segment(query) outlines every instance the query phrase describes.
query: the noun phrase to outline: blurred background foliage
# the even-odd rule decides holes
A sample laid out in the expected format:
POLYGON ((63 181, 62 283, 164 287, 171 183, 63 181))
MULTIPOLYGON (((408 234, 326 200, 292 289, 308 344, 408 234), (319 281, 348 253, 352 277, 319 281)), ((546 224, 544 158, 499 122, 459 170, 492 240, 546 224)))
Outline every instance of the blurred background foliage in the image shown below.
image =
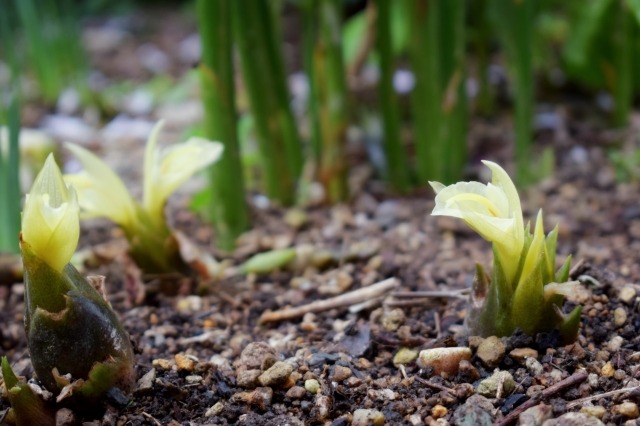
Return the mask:
MULTIPOLYGON (((59 105, 62 95, 73 89, 83 106, 78 111, 94 108, 101 123, 118 114, 122 98, 142 89, 152 94, 154 106, 202 96, 206 113, 201 123, 184 129, 185 134, 200 134, 221 140, 238 156, 237 167, 223 164, 213 174, 209 190, 195 198, 194 206, 215 221, 217 233, 231 230, 223 245, 227 248, 248 223, 246 205, 237 195, 257 190, 281 205, 345 201, 349 196, 349 171, 364 160, 353 157, 353 143, 365 144, 367 161, 393 192, 404 193, 423 188, 429 179, 449 183, 463 178, 478 155, 490 157, 491 152, 473 153, 468 139, 471 123, 507 117, 513 130, 508 149, 520 184, 532 183, 550 174, 556 162, 554 147, 536 137, 535 122, 540 104, 584 103, 607 129, 627 129, 640 89, 640 0, 587 0, 579 2, 552 0, 200 0, 179 2, 78 0, 6 0, 3 5, 0 69, 0 123, 14 130, 0 134, 2 149, 0 159, 0 194, 14 194, 15 180, 17 162, 9 161, 15 149, 17 104, 39 103, 49 110, 59 105), (168 8, 188 17, 201 34, 202 59, 189 70, 155 72, 151 78, 97 83, 90 58, 85 51, 87 22, 104 17, 126 17, 138 10, 168 8), (213 212, 215 202, 234 207, 224 214, 213 212), (221 30, 229 35, 223 44, 210 42, 221 30), (219 115, 224 109, 230 112, 222 120, 219 115)), ((613 144, 610 157, 620 180, 639 179, 640 153, 636 136, 630 153, 613 144)), ((2 210, 14 210, 0 223, 2 235, 15 235, 15 196, 10 199, 2 198, 2 210)))

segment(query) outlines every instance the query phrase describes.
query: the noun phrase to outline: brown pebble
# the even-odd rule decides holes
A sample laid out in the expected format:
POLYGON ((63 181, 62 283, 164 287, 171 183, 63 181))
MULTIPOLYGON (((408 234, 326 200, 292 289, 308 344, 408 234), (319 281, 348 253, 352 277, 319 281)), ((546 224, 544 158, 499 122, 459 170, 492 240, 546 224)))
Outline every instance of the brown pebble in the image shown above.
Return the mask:
POLYGON ((244 370, 238 371, 236 379, 239 386, 246 388, 253 388, 257 387, 259 383, 257 378, 262 374, 261 370, 257 369, 252 369, 250 370, 244 370))
POLYGON ((284 383, 292 372, 293 368, 290 364, 280 361, 279 361, 274 364, 267 370, 261 374, 258 378, 259 383, 263 386, 271 386, 278 385, 284 383))
POLYGON ((470 349, 466 347, 452 347, 450 348, 435 348, 423 350, 419 354, 417 362, 421 368, 433 368, 434 374, 441 375, 455 375, 458 371, 460 362, 463 360, 469 360, 472 354, 470 349))
POLYGON ((350 368, 338 365, 336 365, 333 370, 333 373, 331 377, 331 380, 337 382, 341 382, 346 379, 352 376, 352 371, 350 368))
POLYGON ((640 411, 637 404, 632 402, 623 402, 622 404, 616 405, 612 408, 613 413, 619 414, 626 417, 634 419, 640 416, 640 411))
POLYGON ((523 366, 527 358, 532 358, 537 359, 538 355, 538 351, 534 349, 530 348, 516 348, 509 353, 510 357, 523 366))
POLYGON ((615 373, 615 369, 612 364, 611 362, 607 362, 602 368, 601 371, 601 375, 605 377, 613 377, 615 373))
POLYGON ((194 370, 197 363, 198 362, 189 356, 182 354, 176 354, 174 358, 177 367, 179 371, 186 371, 190 372, 194 370))
POLYGON ((447 415, 448 413, 448 409, 442 405, 438 404, 439 405, 436 405, 432 408, 431 413, 432 417, 436 419, 441 418, 447 415))
POLYGON ((285 395, 287 398, 294 399, 302 399, 306 395, 306 391, 303 387, 299 386, 293 386, 287 391, 285 395))
POLYGON ((153 360, 152 361, 152 366, 157 367, 164 370, 168 370, 172 368, 172 364, 173 365, 171 361, 166 359, 155 359, 153 360))

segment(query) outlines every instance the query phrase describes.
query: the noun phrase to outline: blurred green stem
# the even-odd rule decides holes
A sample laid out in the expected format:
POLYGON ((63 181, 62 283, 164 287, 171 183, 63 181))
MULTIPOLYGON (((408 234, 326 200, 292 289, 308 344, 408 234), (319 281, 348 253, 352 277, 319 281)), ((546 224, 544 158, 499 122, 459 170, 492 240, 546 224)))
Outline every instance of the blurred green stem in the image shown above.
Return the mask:
POLYGON ((616 23, 615 27, 616 29, 613 35, 614 49, 614 66, 615 72, 613 84, 613 93, 615 104, 613 115, 613 121, 615 126, 625 126, 628 122, 633 99, 633 76, 632 71, 633 67, 634 47, 633 41, 638 39, 634 37, 634 18, 629 9, 627 1, 619 0, 616 8, 615 19, 616 23))
POLYGON ((347 199, 347 164, 345 156, 346 133, 348 116, 347 107, 347 89, 345 69, 341 44, 342 40, 342 26, 339 3, 333 0, 306 0, 305 5, 305 18, 304 22, 305 40, 305 65, 310 85, 309 109, 311 118, 312 142, 318 179, 324 187, 328 202, 338 202, 347 199))
POLYGON ((236 239, 249 226, 249 216, 244 196, 245 189, 237 137, 232 54, 231 4, 228 0, 196 0, 199 29, 202 41, 202 60, 200 66, 200 74, 202 95, 205 112, 204 129, 206 138, 222 142, 224 146, 224 153, 220 160, 211 167, 211 181, 210 188, 212 195, 211 215, 216 233, 216 243, 221 249, 232 250, 236 239))
POLYGON ((411 99, 415 143, 418 163, 417 168, 419 183, 426 183, 429 179, 448 183, 460 179, 466 160, 466 95, 464 91, 464 2, 441 0, 412 0, 410 54, 416 82, 411 99))
POLYGON ((494 0, 492 6, 497 14, 496 24, 500 33, 511 69, 515 90, 515 144, 516 178, 521 184, 529 182, 531 178, 530 164, 531 160, 531 149, 533 134, 534 83, 533 60, 533 26, 535 17, 533 0, 510 1, 494 0))
MULTIPOLYGON (((20 103, 18 89, 19 85, 17 63, 15 52, 15 45, 6 15, 0 12, 0 43, 5 55, 5 59, 9 67, 11 78, 11 85, 14 89, 7 93, 8 104, 5 109, 4 100, 0 100, 0 124, 5 124, 7 133, 0 132, 0 253, 4 252, 18 254, 19 250, 19 244, 21 197, 19 176, 20 158, 19 150, 20 116, 20 103), (6 136, 7 140, 3 140, 6 136)), ((0 91, 0 95, 5 94, 0 91)))
POLYGON ((274 12, 270 9, 273 5, 262 0, 232 1, 235 29, 240 55, 243 75, 255 122, 266 184, 266 190, 269 197, 289 206, 295 199, 297 179, 302 168, 302 152, 296 125, 290 107, 286 76, 274 12))
POLYGON ((381 76, 378 88, 382 113, 384 133, 384 147, 386 160, 387 178, 395 190, 406 193, 410 186, 407 158, 404 149, 401 138, 400 120, 397 100, 393 85, 394 63, 392 48, 391 15, 391 5, 390 0, 377 0, 376 4, 378 9, 377 18, 377 27, 376 44, 380 59, 381 76))

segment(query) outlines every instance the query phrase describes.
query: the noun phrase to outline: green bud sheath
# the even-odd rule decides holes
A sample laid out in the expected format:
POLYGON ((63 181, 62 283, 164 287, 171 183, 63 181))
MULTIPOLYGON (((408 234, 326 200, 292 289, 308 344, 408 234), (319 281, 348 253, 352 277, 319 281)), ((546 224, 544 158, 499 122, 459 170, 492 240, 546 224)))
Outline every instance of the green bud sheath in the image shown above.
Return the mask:
POLYGON ((1 368, 4 380, 4 383, 14 419, 17 426, 28 426, 32 425, 49 426, 53 426, 56 424, 54 410, 49 406, 45 402, 42 398, 34 393, 27 383, 20 382, 12 370, 6 357, 2 357, 1 368))
MULTIPOLYGON (((132 386, 134 380, 133 353, 128 337, 116 315, 105 300, 71 264, 67 264, 62 272, 58 272, 37 257, 26 242, 22 241, 21 247, 24 266, 25 296, 25 326, 33 367, 38 377, 50 391, 57 392, 59 388, 52 372, 55 367, 61 375, 70 374, 74 380, 80 379, 87 380, 87 384, 93 388, 106 389, 116 386, 126 391, 132 386), (107 375, 95 374, 95 369, 107 368, 113 374, 107 375), (88 383, 95 377, 100 377, 101 383, 88 383)), ((94 392, 90 392, 92 397, 98 397, 94 392)))

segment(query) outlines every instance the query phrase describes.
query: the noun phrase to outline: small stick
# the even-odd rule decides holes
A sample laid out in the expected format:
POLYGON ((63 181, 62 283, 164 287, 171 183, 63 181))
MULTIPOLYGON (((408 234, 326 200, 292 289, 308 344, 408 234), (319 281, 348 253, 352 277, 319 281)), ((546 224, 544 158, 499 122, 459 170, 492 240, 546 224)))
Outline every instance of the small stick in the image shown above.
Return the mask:
POLYGON ((578 271, 582 268, 585 263, 584 259, 580 259, 577 263, 576 262, 572 268, 571 268, 569 273, 569 277, 574 277, 576 276, 578 271))
POLYGON ((434 320, 436 332, 436 337, 438 338, 442 337, 441 321, 440 314, 437 312, 435 312, 434 315, 434 320))
POLYGON ((497 423, 498 426, 507 426, 516 421, 520 414, 529 408, 535 406, 542 399, 547 398, 569 387, 577 385, 587 379, 588 375, 587 371, 579 371, 542 391, 540 395, 533 397, 516 408, 503 418, 501 422, 497 423))
POLYGON ((156 418, 149 414, 143 411, 142 413, 141 413, 143 417, 145 417, 154 422, 157 426, 161 426, 162 425, 156 418))
POLYGON ((639 388, 640 387, 634 386, 635 387, 630 387, 614 390, 600 394, 587 397, 583 398, 573 401, 569 404, 567 404, 567 408, 572 408, 579 405, 602 398, 613 396, 625 393, 630 392, 639 388))
POLYGON ((304 316, 307 313, 315 313, 337 308, 354 305, 382 295, 396 288, 399 284, 399 280, 395 278, 390 278, 368 286, 338 296, 323 300, 316 301, 302 306, 285 308, 277 311, 267 311, 262 314, 258 322, 260 325, 269 322, 277 322, 304 316))
POLYGON ((449 291, 421 291, 399 292, 395 292, 390 295, 396 298, 460 298, 469 293, 470 289, 466 288, 464 289, 455 290, 449 291))
POLYGON ((427 386, 437 390, 447 392, 452 395, 455 395, 455 391, 442 385, 435 383, 429 381, 417 376, 414 376, 417 381, 427 386))

